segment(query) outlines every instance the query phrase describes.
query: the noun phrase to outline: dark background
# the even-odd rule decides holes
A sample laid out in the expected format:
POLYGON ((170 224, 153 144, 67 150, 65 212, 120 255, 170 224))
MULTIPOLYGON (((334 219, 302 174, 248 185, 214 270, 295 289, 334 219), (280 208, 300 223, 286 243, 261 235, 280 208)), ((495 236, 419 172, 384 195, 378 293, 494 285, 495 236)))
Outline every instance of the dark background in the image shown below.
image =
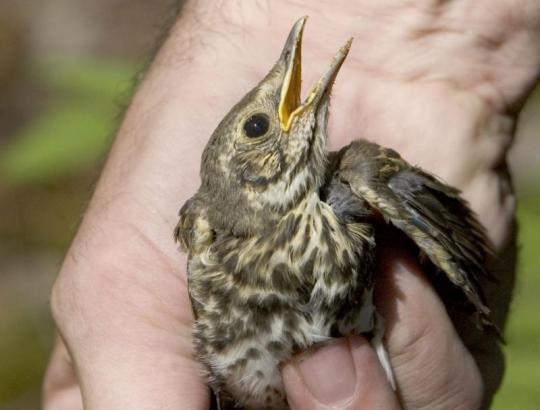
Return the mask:
MULTIPOLYGON (((129 101, 135 78, 145 67, 178 2, 170 0, 1 0, 0 5, 0 409, 33 409, 39 406, 41 382, 54 335, 48 304, 50 288, 88 199, 125 104, 129 101)), ((531 99, 522 117, 511 161, 520 198, 519 219, 522 227, 520 236, 521 252, 519 282, 508 334, 508 370, 504 385, 495 402, 495 409, 535 409, 540 401, 540 248, 540 95, 531 99)))

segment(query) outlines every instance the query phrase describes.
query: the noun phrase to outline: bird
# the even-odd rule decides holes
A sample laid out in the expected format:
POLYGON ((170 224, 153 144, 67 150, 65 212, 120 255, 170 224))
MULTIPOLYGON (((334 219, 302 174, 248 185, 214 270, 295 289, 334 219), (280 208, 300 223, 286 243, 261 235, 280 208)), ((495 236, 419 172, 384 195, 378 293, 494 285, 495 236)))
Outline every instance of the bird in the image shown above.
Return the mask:
POLYGON ((199 190, 182 206, 174 236, 181 249, 188 254, 188 290, 194 315, 193 336, 195 356, 203 365, 204 377, 214 394, 219 409, 235 408, 276 410, 289 409, 279 366, 298 352, 343 336, 368 335, 391 384, 395 389, 395 381, 383 340, 384 320, 373 305, 373 289, 376 282, 376 234, 381 222, 402 232, 416 248, 420 262, 458 293, 479 329, 494 328, 480 282, 481 277, 490 277, 486 262, 492 252, 485 231, 459 190, 446 184, 435 176, 406 162, 395 150, 359 138, 335 153, 327 149, 327 128, 331 89, 350 49, 352 38, 340 48, 329 66, 302 103, 300 94, 302 36, 307 17, 302 17, 292 27, 280 56, 267 75, 230 110, 212 134, 202 154, 199 190))

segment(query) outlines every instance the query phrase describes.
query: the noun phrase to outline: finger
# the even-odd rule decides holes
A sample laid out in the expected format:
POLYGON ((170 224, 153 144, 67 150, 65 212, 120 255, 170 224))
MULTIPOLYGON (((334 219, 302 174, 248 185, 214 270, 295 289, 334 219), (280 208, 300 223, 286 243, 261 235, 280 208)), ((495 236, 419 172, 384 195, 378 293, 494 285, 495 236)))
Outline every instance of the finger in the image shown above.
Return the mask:
POLYGON ((294 410, 307 410, 340 409, 344 410, 361 409, 399 409, 398 403, 374 351, 367 340, 362 337, 352 337, 348 339, 342 339, 294 358, 284 366, 282 374, 289 403, 294 410))
POLYGON ((376 295, 376 305, 386 321, 386 342, 399 390, 400 398, 404 408, 420 409, 479 408, 482 398, 483 388, 480 373, 471 355, 458 336, 441 301, 414 259, 405 252, 396 247, 381 251, 382 273, 376 295))
POLYGON ((43 387, 43 410, 74 410, 83 409, 81 393, 68 351, 60 337, 57 337, 54 349, 45 375, 43 387))

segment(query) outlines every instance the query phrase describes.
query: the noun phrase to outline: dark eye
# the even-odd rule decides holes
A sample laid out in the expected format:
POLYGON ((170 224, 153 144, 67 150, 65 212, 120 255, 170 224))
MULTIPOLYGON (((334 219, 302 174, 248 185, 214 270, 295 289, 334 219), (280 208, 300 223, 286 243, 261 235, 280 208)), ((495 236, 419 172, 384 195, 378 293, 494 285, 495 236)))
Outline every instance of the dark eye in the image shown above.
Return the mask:
POLYGON ((269 128, 269 121, 267 116, 263 114, 255 114, 250 117, 245 123, 243 128, 246 136, 250 138, 254 138, 262 136, 266 134, 269 128))

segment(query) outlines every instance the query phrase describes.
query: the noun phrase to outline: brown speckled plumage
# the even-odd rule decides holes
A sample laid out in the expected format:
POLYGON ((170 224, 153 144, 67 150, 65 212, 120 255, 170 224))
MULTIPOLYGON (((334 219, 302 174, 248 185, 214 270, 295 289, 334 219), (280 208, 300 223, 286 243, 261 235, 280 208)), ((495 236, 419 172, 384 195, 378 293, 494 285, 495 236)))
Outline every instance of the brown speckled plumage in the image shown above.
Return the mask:
POLYGON ((175 236, 189 256, 188 283, 195 319, 194 340, 197 357, 205 366, 208 382, 224 407, 232 403, 248 409, 288 409, 278 365, 296 352, 336 336, 380 331, 371 299, 375 258, 375 221, 379 215, 406 234, 418 247, 426 262, 443 272, 472 305, 479 326, 490 326, 489 311, 484 302, 476 278, 487 274, 484 267, 488 246, 482 229, 458 191, 406 162, 394 151, 360 139, 336 153, 326 152, 326 129, 329 95, 333 81, 348 51, 350 43, 340 50, 330 68, 302 105, 299 100, 301 38, 305 19, 301 19, 293 28, 280 58, 267 76, 231 110, 213 134, 203 154, 200 189, 182 208, 175 236))

